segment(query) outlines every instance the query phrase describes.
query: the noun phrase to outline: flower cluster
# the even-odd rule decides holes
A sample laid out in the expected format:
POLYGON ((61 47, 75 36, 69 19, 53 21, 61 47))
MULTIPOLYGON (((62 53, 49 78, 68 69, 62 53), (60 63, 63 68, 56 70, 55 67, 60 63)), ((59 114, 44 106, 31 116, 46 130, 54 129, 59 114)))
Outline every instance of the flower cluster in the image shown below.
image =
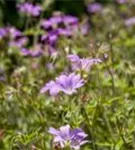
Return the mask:
POLYGON ((34 5, 28 2, 25 3, 24 3, 17 5, 17 6, 20 12, 26 14, 26 15, 35 17, 39 16, 42 10, 42 8, 38 5, 34 5))
POLYGON ((60 148, 69 147, 72 149, 77 150, 79 150, 81 146, 82 145, 83 145, 89 141, 85 140, 84 140, 87 136, 83 130, 79 128, 71 130, 70 126, 69 125, 65 125, 65 126, 60 127, 58 130, 54 128, 50 127, 49 132, 50 133, 54 136, 53 143, 55 144, 59 144, 60 146, 60 148))
POLYGON ((75 35, 75 33, 79 32, 84 35, 86 35, 88 33, 89 29, 89 25, 90 24, 86 23, 82 25, 79 25, 79 21, 77 17, 69 15, 64 15, 61 14, 53 16, 51 18, 47 19, 41 21, 41 26, 46 32, 46 34, 41 37, 41 41, 44 42, 44 43, 49 45, 49 47, 53 47, 55 50, 57 41, 58 40, 60 36, 71 37, 74 35, 75 35))
POLYGON ((21 48, 27 44, 28 40, 28 38, 23 35, 23 33, 14 27, 4 27, 6 28, 1 28, 0 31, 0 39, 4 39, 6 36, 9 40, 8 46, 9 45, 11 47, 21 48))
POLYGON ((24 36, 22 32, 17 29, 13 27, 10 27, 8 28, 10 40, 9 42, 9 46, 13 47, 20 48, 24 47, 27 43, 28 42, 28 38, 24 36))
POLYGON ((68 95, 72 95, 72 94, 77 92, 77 89, 83 86, 84 85, 84 81, 85 80, 81 79, 80 75, 76 75, 75 73, 72 73, 68 75, 61 75, 58 77, 57 77, 55 81, 51 81, 44 86, 40 91, 42 93, 47 92, 45 91, 49 91, 50 95, 54 96, 58 94, 60 91, 63 92, 68 95))
POLYGON ((21 49, 22 54, 25 56, 38 57, 42 55, 43 53, 42 46, 40 45, 35 45, 34 47, 30 49, 24 48, 21 49))

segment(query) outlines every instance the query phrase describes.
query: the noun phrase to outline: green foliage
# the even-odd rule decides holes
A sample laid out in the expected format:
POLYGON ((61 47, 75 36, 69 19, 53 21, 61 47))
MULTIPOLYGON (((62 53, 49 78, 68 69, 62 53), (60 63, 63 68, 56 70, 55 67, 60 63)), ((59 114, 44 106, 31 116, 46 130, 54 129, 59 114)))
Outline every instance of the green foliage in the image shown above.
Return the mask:
MULTIPOLYGON (((90 17, 93 24, 89 35, 85 37, 80 35, 70 39, 65 38, 61 38, 58 43, 57 49, 59 53, 57 57, 47 56, 42 56, 38 58, 26 57, 22 56, 17 49, 6 49, 6 44, 1 41, 0 50, 0 69, 4 71, 4 73, 0 73, 5 77, 5 81, 0 81, 0 150, 52 150, 52 138, 48 132, 49 127, 53 127, 58 128, 66 124, 70 124, 72 128, 81 127, 88 135, 89 143, 81 147, 82 150, 135 150, 135 67, 135 62, 134 58, 135 50, 135 46, 134 27, 125 27, 121 18, 121 14, 117 13, 123 11, 123 8, 109 3, 104 9, 102 13, 98 13, 90 17), (70 65, 66 57, 68 53, 76 53, 83 57, 100 57, 103 61, 101 64, 93 66, 89 72, 85 75, 86 85, 80 89, 78 93, 70 96, 62 94, 55 97, 48 96, 48 93, 43 94, 39 93, 42 86, 49 81, 54 79, 70 66, 70 65), (52 70, 45 67, 47 64, 53 62, 54 67, 52 70), (33 64, 39 66, 34 69, 33 64), (103 56, 107 53, 107 57, 103 56)), ((70 4, 66 8, 65 3, 70 3, 64 1, 58 3, 57 6, 56 8, 67 9, 66 12, 74 10, 73 14, 82 14, 83 11, 81 5, 83 1, 79 1, 79 6, 74 9, 74 5, 69 9, 70 4), (78 11, 81 6, 81 13, 78 11), (59 3, 63 4, 58 6, 59 3)), ((42 34, 42 30, 36 30, 38 26, 34 25, 32 27, 24 31, 24 35, 31 36, 39 36, 42 34)), ((129 6, 123 5, 125 14, 129 12, 129 6)), ((11 14, 11 21, 16 22, 14 19, 15 15, 11 14)), ((0 13, 0 18, 2 17, 0 13)))

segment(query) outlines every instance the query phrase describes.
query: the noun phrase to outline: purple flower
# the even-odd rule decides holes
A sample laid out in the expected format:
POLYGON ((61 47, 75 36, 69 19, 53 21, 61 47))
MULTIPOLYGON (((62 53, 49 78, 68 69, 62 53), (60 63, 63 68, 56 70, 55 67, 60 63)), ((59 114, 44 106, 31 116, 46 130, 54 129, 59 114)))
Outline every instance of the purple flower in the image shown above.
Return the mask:
POLYGON ((53 141, 55 145, 56 144, 58 144, 56 143, 60 144, 60 148, 63 148, 68 146, 73 149, 78 150, 80 149, 80 146, 88 142, 89 141, 84 140, 87 136, 83 130, 78 128, 76 129, 74 129, 72 130, 69 125, 65 125, 65 126, 60 127, 58 130, 54 128, 50 127, 49 129, 49 133, 51 133, 54 137, 53 141))
POLYGON ((64 28, 66 29, 62 28, 59 28, 58 31, 59 31, 59 35, 62 35, 67 37, 71 37, 73 34, 73 33, 70 29, 64 28))
POLYGON ((55 46, 58 38, 59 33, 58 30, 54 30, 50 32, 49 31, 47 35, 43 35, 41 38, 41 40, 45 42, 47 44, 52 45, 50 46, 55 46))
POLYGON ((0 28, 0 39, 1 39, 7 36, 8 34, 8 29, 6 28, 0 28))
POLYGON ((30 49, 24 48, 22 48, 21 51, 24 56, 38 57, 42 55, 43 53, 43 52, 40 45, 37 45, 35 46, 29 50, 30 49))
POLYGON ((20 12, 30 16, 34 16, 35 17, 39 16, 42 10, 42 8, 38 5, 34 5, 28 2, 25 3, 17 5, 17 7, 18 7, 20 12))
POLYGON ((78 18, 70 15, 67 15, 63 16, 63 22, 66 26, 71 25, 78 24, 78 18))
POLYGON ((82 71, 82 70, 88 72, 90 70, 91 66, 95 64, 103 62, 102 61, 102 60, 98 58, 91 58, 93 59, 89 58, 81 58, 78 56, 74 54, 71 54, 66 57, 71 61, 72 65, 72 69, 76 71, 79 71, 77 70, 82 71))
POLYGON ((23 48, 22 47, 21 52, 24 56, 29 56, 30 54, 30 50, 27 49, 27 48, 23 48))
POLYGON ((36 50, 31 50, 30 52, 30 56, 34 57, 38 57, 42 55, 43 54, 42 50, 38 49, 36 50))
POLYGON ((63 19, 61 15, 57 16, 54 16, 50 18, 50 23, 51 21, 52 25, 58 25, 62 23, 63 21, 63 19))
POLYGON ((68 75, 61 75, 58 77, 57 77, 55 81, 51 81, 44 86, 40 91, 42 93, 47 92, 45 91, 49 91, 50 95, 54 96, 55 95, 56 95, 61 91, 68 95, 72 95, 72 94, 77 92, 77 89, 83 86, 84 85, 84 81, 85 80, 81 79, 80 75, 76 75, 75 73, 72 73, 68 75))
POLYGON ((45 30, 46 29, 52 28, 52 23, 49 19, 47 20, 42 20, 41 23, 41 28, 42 26, 45 30))
POLYGON ((60 89, 58 85, 57 85, 55 81, 52 81, 48 82, 42 89, 41 87, 40 93, 45 93, 43 92, 49 91, 49 93, 51 96, 55 96, 59 93, 60 89))
POLYGON ((68 95, 72 95, 72 94, 77 92, 76 88, 77 89, 83 86, 84 85, 84 81, 85 80, 81 79, 80 75, 76 75, 75 73, 72 73, 68 75, 62 75, 57 78, 56 79, 57 86, 58 85, 60 86, 60 90, 64 92, 64 93, 68 95))
POLYGON ((122 4, 127 2, 127 0, 116 0, 117 3, 122 4))
POLYGON ((93 4, 89 4, 87 8, 87 9, 89 13, 93 13, 100 12, 102 9, 102 5, 99 3, 91 3, 93 4))
POLYGON ((127 26, 131 26, 135 25, 135 17, 130 18, 125 20, 125 25, 127 26))
POLYGON ((22 35, 21 31, 20 31, 13 27, 9 27, 8 29, 10 34, 10 37, 13 39, 15 39, 22 36, 22 35))
POLYGON ((86 23, 81 26, 80 27, 80 31, 82 35, 87 35, 89 31, 89 29, 90 27, 88 23, 86 23))
POLYGON ((9 46, 19 48, 21 48, 26 45, 28 41, 27 37, 20 37, 22 38, 12 40, 9 42, 9 46))
POLYGON ((41 27, 42 27, 47 30, 48 29, 55 27, 59 27, 57 26, 63 22, 62 16, 54 16, 49 19, 47 20, 42 20, 41 23, 41 27))

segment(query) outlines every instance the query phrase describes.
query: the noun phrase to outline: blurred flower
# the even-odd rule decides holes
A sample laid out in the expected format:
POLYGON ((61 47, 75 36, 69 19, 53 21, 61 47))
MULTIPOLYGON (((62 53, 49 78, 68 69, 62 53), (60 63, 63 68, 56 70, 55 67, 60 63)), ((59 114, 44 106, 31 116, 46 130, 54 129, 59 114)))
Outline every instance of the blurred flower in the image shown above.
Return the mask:
POLYGON ((91 3, 93 4, 89 4, 87 8, 87 9, 89 13, 93 13, 100 12, 102 9, 102 5, 99 3, 91 3))
POLYGON ((50 71, 53 71, 55 68, 53 63, 47 63, 45 67, 50 71))
POLYGON ((10 38, 15 39, 22 36, 22 35, 21 31, 20 31, 14 27, 9 27, 8 30, 9 30, 10 38))
POLYGON ((102 61, 102 60, 98 58, 81 58, 78 56, 74 54, 70 54, 66 57, 71 61, 72 65, 72 69, 76 71, 79 70, 83 71, 81 70, 88 72, 90 70, 91 66, 95 64, 103 62, 102 61))
POLYGON ((50 56, 54 59, 57 57, 58 53, 55 48, 49 45, 48 46, 48 52, 49 56, 50 56))
POLYGON ((127 26, 131 26, 135 25, 135 17, 130 18, 125 20, 125 25, 127 26))
POLYGON ((49 91, 49 93, 51 96, 55 96, 59 93, 60 89, 58 85, 57 85, 55 81, 52 81, 48 82, 42 89, 41 87, 40 93, 45 93, 43 92, 49 91))
POLYGON ((31 68, 34 69, 38 69, 39 68, 39 64, 37 62, 33 62, 31 65, 31 68))
POLYGON ((63 22, 67 27, 67 25, 71 25, 78 24, 78 18, 70 15, 66 15, 64 16, 63 17, 63 22))
POLYGON ((61 15, 57 16, 53 16, 47 20, 46 18, 46 20, 42 20, 41 23, 41 27, 43 27, 45 29, 55 28, 54 27, 56 28, 57 27, 58 29, 59 25, 63 24, 64 25, 63 28, 67 28, 65 27, 70 26, 77 24, 78 24, 78 18, 70 15, 61 15))
POLYGON ((73 35, 73 32, 69 29, 59 28, 58 31, 59 31, 59 35, 63 35, 64 36, 69 37, 73 35))
POLYGON ((52 28, 52 22, 49 20, 42 20, 41 23, 41 27, 44 27, 42 28, 46 29, 52 28))
POLYGON ((62 23, 63 21, 63 19, 61 15, 57 16, 54 16, 50 18, 50 23, 51 21, 52 25, 58 25, 62 23))
POLYGON ((0 83, 2 81, 6 81, 6 77, 5 72, 4 70, 0 68, 0 83))
POLYGON ((86 23, 80 26, 80 31, 82 35, 87 35, 89 31, 90 26, 88 25, 90 24, 86 23))
POLYGON ((20 37, 22 38, 11 40, 9 42, 9 46, 19 48, 21 48, 26 45, 28 41, 27 37, 20 37))
POLYGON ((5 27, 1 28, 0 29, 0 39, 1 39, 7 36, 8 34, 8 29, 5 27))
POLYGON ((50 95, 54 96, 55 95, 56 95, 61 91, 68 95, 73 95, 71 94, 78 92, 75 90, 83 86, 84 84, 83 78, 82 80, 80 76, 81 75, 77 75, 74 73, 72 73, 68 75, 61 75, 58 77, 57 77, 55 81, 51 81, 44 86, 40 91, 42 93, 43 93, 49 90, 50 95))
POLYGON ((117 3, 122 4, 127 2, 127 0, 116 0, 117 3))
POLYGON ((43 50, 41 49, 41 45, 35 45, 34 47, 30 49, 24 48, 21 49, 22 54, 25 56, 38 57, 42 55, 43 54, 43 50))
POLYGON ((26 48, 22 48, 21 51, 21 53, 25 56, 29 56, 30 54, 30 50, 26 48))
POLYGON ((43 41, 47 44, 52 45, 50 46, 55 46, 58 38, 59 33, 58 30, 54 30, 49 32, 48 33, 48 34, 42 36, 41 39, 43 41))
POLYGON ((63 22, 62 16, 52 16, 52 17, 47 20, 47 19, 41 21, 41 27, 42 27, 47 30, 51 28, 52 30, 53 27, 57 28, 55 27, 59 27, 57 26, 63 22))
POLYGON ((23 33, 14 27, 8 27, 8 29, 10 40, 8 44, 9 44, 9 46, 13 47, 20 48, 24 47, 27 43, 28 42, 28 38, 24 36, 23 37, 23 33))
POLYGON ((79 128, 71 130, 70 126, 69 125, 65 125, 65 126, 60 127, 58 130, 54 128, 50 127, 49 129, 49 133, 51 133, 54 137, 53 141, 55 145, 56 144, 58 143, 60 146, 60 148, 63 148, 68 146, 69 147, 73 149, 78 150, 80 149, 81 145, 83 145, 89 141, 85 140, 84 140, 87 136, 83 130, 79 128))
POLYGON ((34 16, 35 17, 39 16, 42 10, 42 8, 38 5, 34 5, 28 2, 25 3, 17 5, 18 8, 20 12, 30 16, 34 16))

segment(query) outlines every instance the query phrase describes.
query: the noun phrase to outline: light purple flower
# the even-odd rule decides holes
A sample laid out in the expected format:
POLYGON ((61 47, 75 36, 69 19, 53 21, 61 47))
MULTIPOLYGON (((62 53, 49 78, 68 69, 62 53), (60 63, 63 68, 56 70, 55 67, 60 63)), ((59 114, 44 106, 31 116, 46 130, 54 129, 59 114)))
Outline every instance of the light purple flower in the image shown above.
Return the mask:
POLYGON ((51 21, 52 25, 58 25, 62 23, 63 21, 63 19, 61 15, 57 16, 54 16, 50 18, 50 23, 51 21))
POLYGON ((9 42, 9 46, 19 48, 21 48, 26 45, 28 41, 27 37, 22 37, 18 39, 13 39, 9 42))
POLYGON ((67 27, 67 25, 71 25, 78 24, 78 18, 70 15, 66 15, 64 16, 63 17, 63 22, 67 27))
POLYGON ((52 81, 48 82, 42 89, 41 87, 40 93, 45 93, 43 92, 49 91, 49 93, 51 96, 55 96, 59 93, 60 89, 60 88, 56 83, 55 81, 52 81))
POLYGON ((122 4, 126 3, 128 1, 126 0, 116 0, 117 3, 122 4))
POLYGON ((53 63, 47 63, 45 67, 50 71, 54 71, 55 68, 53 63))
POLYGON ((42 8, 38 5, 34 5, 28 2, 25 3, 17 5, 18 8, 20 12, 30 16, 34 16, 35 17, 39 16, 42 10, 42 8))
POLYGON ((41 23, 41 28, 42 26, 45 30, 46 29, 52 28, 52 23, 49 19, 47 20, 42 20, 41 23))
POLYGON ((30 54, 30 50, 26 48, 22 48, 21 51, 21 53, 25 56, 29 56, 30 54))
POLYGON ((55 27, 59 27, 57 26, 63 22, 62 16, 54 16, 48 19, 42 20, 41 23, 41 27, 42 27, 47 30, 48 29, 52 28, 51 29, 54 27, 57 28, 55 27))
POLYGON ((10 36, 11 39, 15 39, 22 36, 22 35, 21 31, 20 31, 14 27, 10 27, 8 28, 10 36))
POLYGON ((21 49, 22 54, 25 56, 38 57, 42 55, 43 54, 43 50, 42 50, 40 45, 38 45, 34 46, 34 47, 30 49, 24 48, 21 49))
POLYGON ((93 4, 89 4, 87 8, 87 9, 89 13, 93 13, 100 12, 102 9, 102 5, 99 3, 91 3, 93 4))
POLYGON ((87 23, 84 24, 80 26, 80 31, 82 35, 87 35, 89 33, 90 25, 87 23))
POLYGON ((8 35, 8 29, 4 27, 2 28, 0 28, 0 39, 4 38, 5 37, 8 35))
POLYGON ((55 145, 56 143, 60 144, 60 147, 63 148, 67 146, 68 146, 73 149, 75 150, 79 150, 81 146, 82 145, 88 142, 89 141, 84 140, 87 136, 83 130, 79 128, 75 129, 72 130, 69 125, 64 125, 66 126, 63 126, 58 129, 57 129, 50 127, 49 129, 49 133, 51 133, 54 137, 53 141, 55 145))
POLYGON ((71 30, 67 28, 63 29, 65 28, 59 28, 58 31, 59 31, 59 35, 62 35, 68 37, 72 36, 73 34, 72 30, 71 30))
POLYGON ((131 17, 131 18, 125 20, 125 25, 127 26, 131 26, 135 25, 135 17, 131 17))
POLYGON ((58 77, 57 77, 55 81, 51 81, 44 86, 41 90, 40 92, 43 93, 47 91, 49 91, 50 95, 57 95, 60 91, 63 92, 68 95, 72 95, 73 93, 77 93, 77 89, 83 86, 84 84, 84 80, 80 78, 82 77, 79 75, 74 74, 76 73, 72 73, 68 75, 61 75, 58 77))
POLYGON ((77 93, 77 89, 83 86, 84 84, 84 80, 80 78, 82 77, 79 75, 74 74, 76 73, 72 73, 68 75, 62 75, 57 78, 56 77, 56 81, 57 85, 59 85, 61 92, 62 90, 65 94, 72 95, 73 93, 77 93))
POLYGON ((98 58, 81 58, 78 56, 74 54, 71 54, 66 57, 71 61, 72 65, 72 69, 76 71, 79 71, 77 70, 82 71, 82 70, 88 72, 90 70, 91 66, 95 64, 103 62, 102 61, 102 60, 98 58))
POLYGON ((48 34, 44 35, 41 37, 41 41, 43 41, 47 44, 52 45, 50 46, 55 46, 58 38, 59 33, 58 30, 55 30, 48 32, 48 34))

